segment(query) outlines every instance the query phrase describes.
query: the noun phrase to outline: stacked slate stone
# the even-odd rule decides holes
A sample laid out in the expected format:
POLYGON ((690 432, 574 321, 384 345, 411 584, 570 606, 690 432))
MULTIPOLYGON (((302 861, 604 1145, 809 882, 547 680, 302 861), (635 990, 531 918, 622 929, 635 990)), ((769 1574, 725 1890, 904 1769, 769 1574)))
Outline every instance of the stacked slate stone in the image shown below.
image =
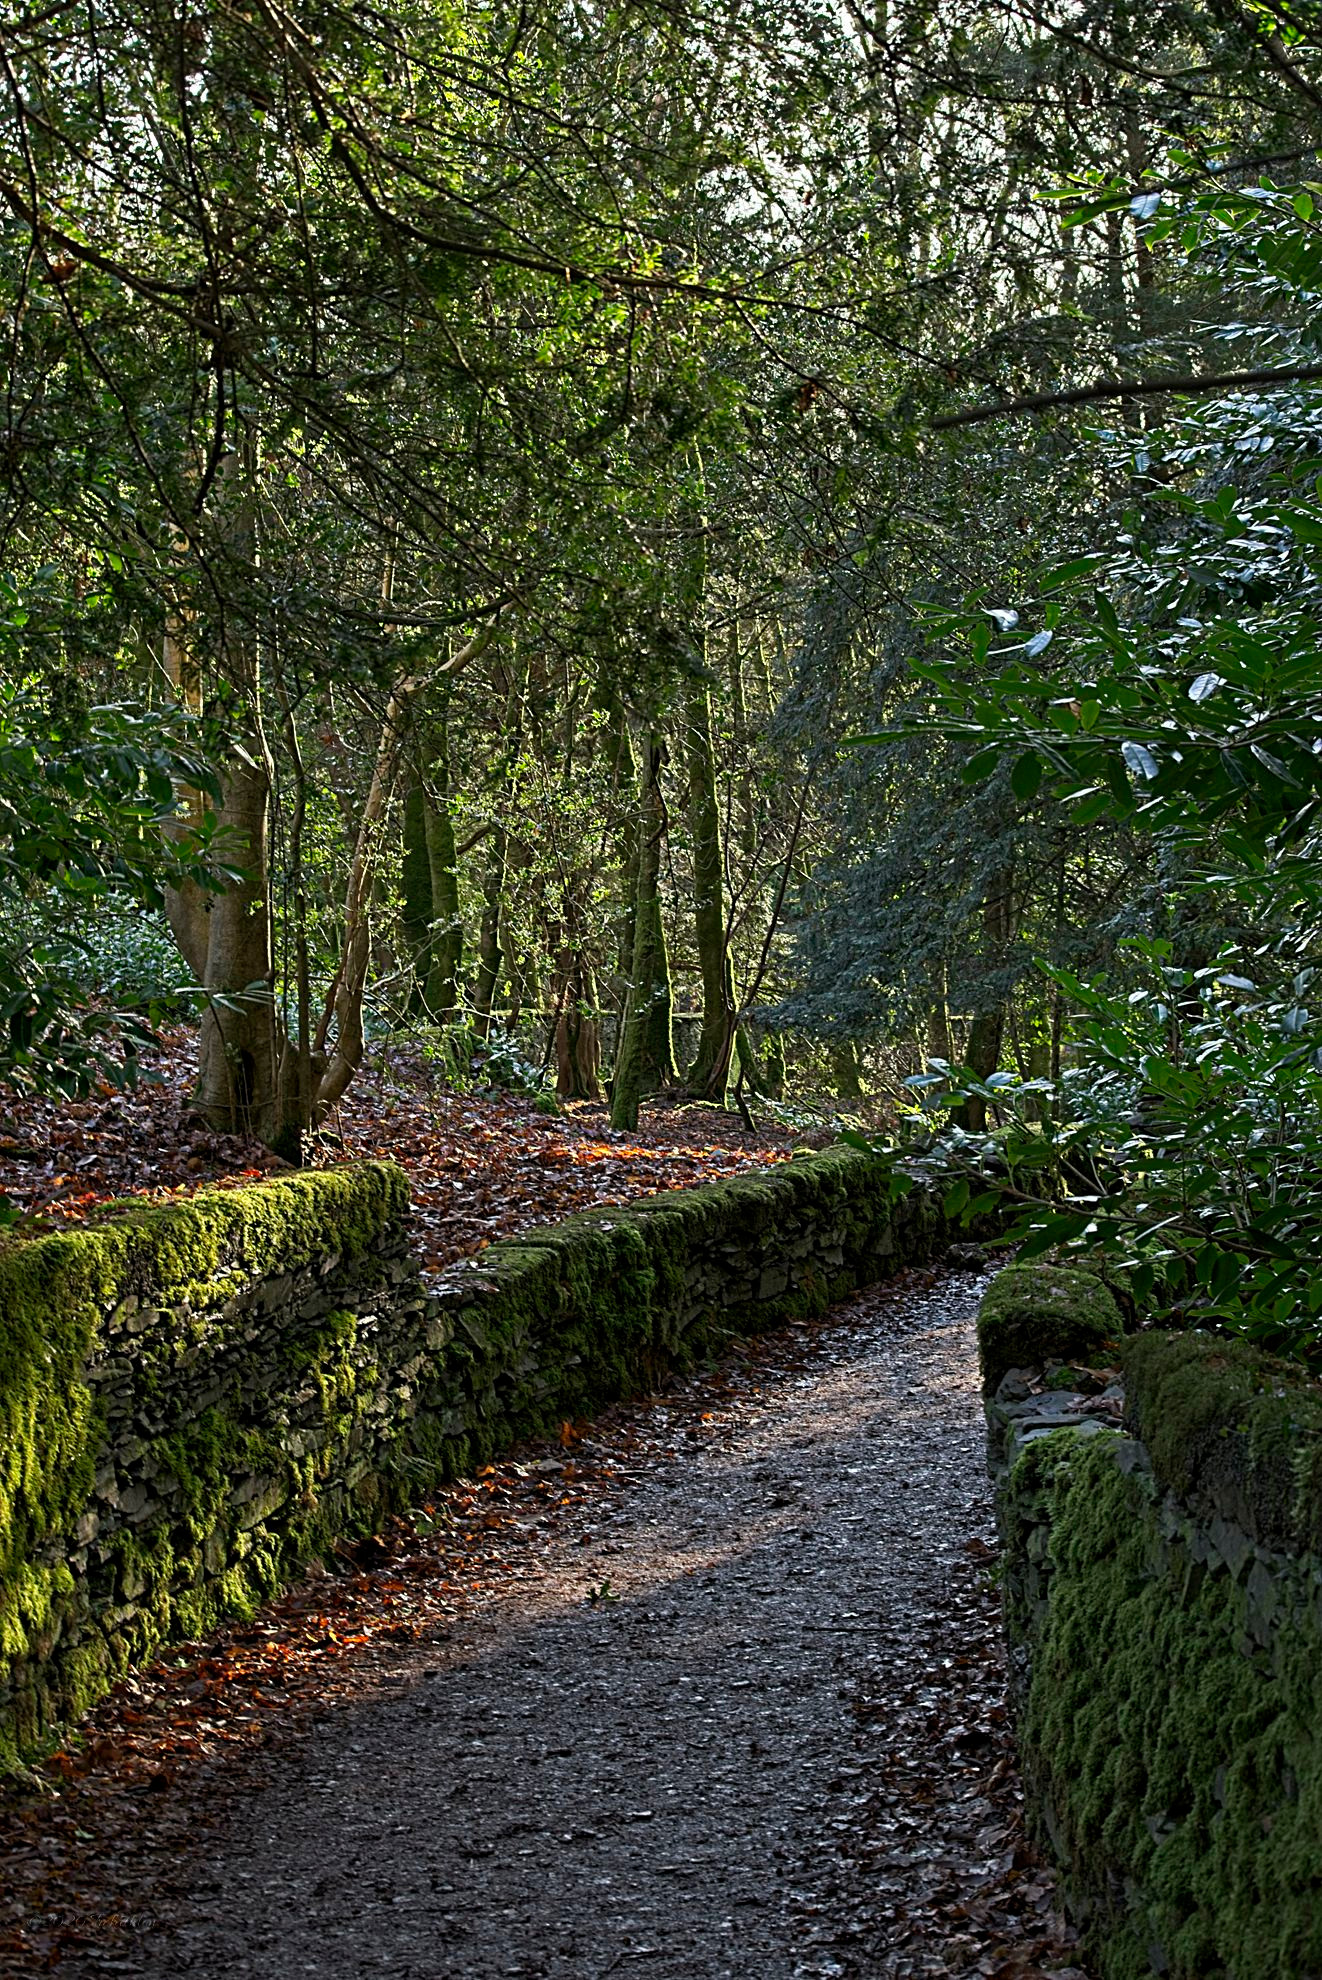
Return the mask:
POLYGON ((1322 1389, 1301 1370, 1228 1337, 1135 1330, 1112 1300, 1113 1330, 1079 1354, 1099 1311, 1072 1271, 1046 1266, 1008 1270, 989 1290, 980 1321, 990 1468, 996 1481, 1004 1613, 1030 1820, 1060 1868, 1069 1903, 1102 1980, 1152 1973, 1176 1980, 1241 1980, 1322 1973, 1322 1471, 1322 1389))

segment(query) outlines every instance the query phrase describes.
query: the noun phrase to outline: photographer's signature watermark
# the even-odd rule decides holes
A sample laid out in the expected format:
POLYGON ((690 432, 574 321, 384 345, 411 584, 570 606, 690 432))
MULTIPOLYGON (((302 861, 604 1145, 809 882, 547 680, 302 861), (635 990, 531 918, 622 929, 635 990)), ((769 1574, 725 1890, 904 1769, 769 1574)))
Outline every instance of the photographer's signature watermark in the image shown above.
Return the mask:
POLYGON ((126 1911, 96 1912, 81 1908, 54 1908, 34 1914, 27 1922, 28 1932, 72 1931, 85 1938, 113 1937, 125 1934, 144 1934, 154 1929, 158 1921, 155 1913, 126 1911))

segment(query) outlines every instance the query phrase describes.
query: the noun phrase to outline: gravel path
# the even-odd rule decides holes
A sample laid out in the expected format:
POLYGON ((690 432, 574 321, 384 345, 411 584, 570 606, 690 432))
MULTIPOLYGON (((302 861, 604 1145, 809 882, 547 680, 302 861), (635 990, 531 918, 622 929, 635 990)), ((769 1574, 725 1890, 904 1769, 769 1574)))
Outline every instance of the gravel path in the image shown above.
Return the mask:
POLYGON ((149 1979, 395 1975, 397 1980, 589 1980, 638 1972, 662 1980, 807 1980, 807 1976, 1070 1973, 1068 1951, 1049 1929, 1050 1884, 1018 1842, 996 1691, 994 1613, 985 1570, 991 1536, 971 1328, 980 1282, 964 1275, 874 1290, 815 1328, 793 1330, 729 1406, 696 1410, 678 1393, 673 1460, 620 1465, 587 1514, 550 1528, 511 1584, 435 1642, 409 1646, 382 1685, 311 1727, 183 1872, 170 1937, 121 1948, 112 1969, 149 1979))

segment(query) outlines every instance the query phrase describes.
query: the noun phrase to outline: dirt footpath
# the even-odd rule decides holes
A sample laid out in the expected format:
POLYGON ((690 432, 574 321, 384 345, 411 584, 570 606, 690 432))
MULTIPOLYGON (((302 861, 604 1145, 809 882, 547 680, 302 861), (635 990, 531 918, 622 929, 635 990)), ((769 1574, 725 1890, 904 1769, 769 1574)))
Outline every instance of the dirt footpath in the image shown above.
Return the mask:
POLYGON ((1051 1925, 1051 1883, 1022 1841, 1002 1707, 972 1323, 980 1282, 966 1273, 879 1289, 759 1350, 756 1376, 720 1407, 699 1378, 665 1399, 676 1451, 667 1461, 630 1462, 626 1429, 606 1427, 597 1452, 619 1439, 618 1465, 588 1505, 528 1536, 518 1576, 433 1641, 411 1645, 377 1686, 294 1740, 266 1785, 229 1805, 223 1824, 179 1870, 166 1925, 87 1965, 147 1979, 390 1975, 399 1980, 587 1980, 636 1973, 660 1980, 807 1980, 807 1976, 1078 1974, 1066 1939, 1051 1925))

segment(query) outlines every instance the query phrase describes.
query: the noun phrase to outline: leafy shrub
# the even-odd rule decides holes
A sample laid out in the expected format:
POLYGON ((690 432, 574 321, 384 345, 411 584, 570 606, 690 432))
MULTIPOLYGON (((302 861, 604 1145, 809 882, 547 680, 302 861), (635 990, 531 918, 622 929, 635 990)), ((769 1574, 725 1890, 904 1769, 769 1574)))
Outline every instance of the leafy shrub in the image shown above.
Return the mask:
MULTIPOLYGON (((915 721, 973 747, 965 774, 974 782, 1008 765, 1011 788, 1024 806, 1056 805, 1077 823, 1119 818, 1150 839, 1155 876, 1147 938, 1126 946, 1121 967, 1103 982, 1047 970, 1069 1019, 1064 1071, 1054 1082, 1001 1072, 986 1080, 938 1061, 910 1084, 916 1107, 901 1165, 947 1178, 950 1205, 975 1208, 991 1195, 1018 1203, 1022 1255, 1097 1251, 1129 1267, 1136 1302, 1170 1321, 1236 1331, 1322 1367, 1322 888, 1322 704, 1316 655, 1322 645, 1322 486, 1317 477, 1317 386, 1293 380, 1270 390, 1178 405, 1164 432, 1110 435, 1112 451, 1128 452, 1137 509, 1089 554, 1039 576, 1023 607, 943 617, 939 631, 968 637, 920 671, 934 692, 933 711, 915 721), (962 1133, 948 1118, 959 1099, 986 1110, 998 1130, 991 1137, 962 1133)), ((1313 197, 1267 185, 1200 196, 1183 215, 1144 197, 1154 237, 1182 241, 1223 307, 1235 291, 1263 312, 1262 347, 1276 367, 1317 362, 1313 197)), ((1095 209, 1128 206, 1132 190, 1112 190, 1095 209)))
POLYGON ((120 704, 88 707, 74 683, 61 675, 45 679, 26 671, 25 653, 40 625, 42 603, 0 576, 0 674, 0 768, 0 1082, 41 1091, 84 1093, 99 1079, 132 1078, 144 1027, 138 1007, 117 1008, 112 985, 88 984, 87 956, 101 940, 113 942, 134 910, 159 906, 165 884, 188 878, 206 886, 220 884, 214 814, 194 832, 179 816, 177 791, 187 785, 215 794, 215 780, 199 754, 196 730, 186 716, 120 704))
POLYGON ((475 1041, 471 1062, 474 1076, 480 1083, 513 1092, 538 1093, 544 1084, 542 1070, 526 1057, 519 1040, 493 1027, 486 1041, 475 1041))
POLYGON ((482 1086, 513 1092, 534 1094, 542 1092, 545 1084, 542 1069, 529 1060, 518 1040, 494 1026, 485 1040, 480 1036, 470 1020, 429 1033, 423 1047, 424 1056, 437 1068, 446 1084, 459 1091, 482 1086))
POLYGON ((83 959, 88 985, 95 993, 128 1008, 183 1015, 195 1002, 186 967, 161 916, 130 908, 114 915, 96 919, 73 939, 83 959))
POLYGON ((937 1062, 910 1082, 915 1109, 892 1151, 906 1169, 946 1182, 948 1209, 971 1212, 1008 1197, 1020 1214, 1007 1235, 1027 1260, 1049 1252, 1106 1258, 1125 1271, 1136 1305, 1171 1324, 1220 1327, 1322 1367, 1322 1262, 1316 1242, 1322 1223, 1322 973, 1300 970, 1288 981, 1255 985, 1228 962, 1193 971, 1172 963, 1168 942, 1133 943, 1147 979, 1131 990, 1050 973, 1074 1006, 1074 1065, 1056 1082, 1001 1073, 980 1081, 964 1069, 937 1062), (994 1127, 981 1136, 950 1126, 948 1112, 971 1097, 984 1103, 994 1127))

